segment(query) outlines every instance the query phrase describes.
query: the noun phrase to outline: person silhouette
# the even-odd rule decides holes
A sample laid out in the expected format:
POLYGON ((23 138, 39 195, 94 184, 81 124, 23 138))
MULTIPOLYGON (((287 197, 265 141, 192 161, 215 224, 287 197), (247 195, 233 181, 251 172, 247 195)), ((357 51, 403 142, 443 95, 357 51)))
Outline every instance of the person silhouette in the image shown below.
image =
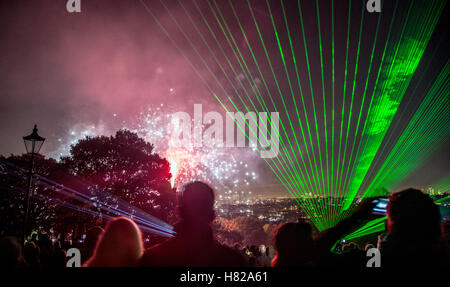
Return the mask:
POLYGON ((284 267, 288 266, 309 267, 314 266, 315 262, 314 255, 315 251, 314 240, 312 236, 312 227, 307 223, 287 223, 280 226, 275 232, 274 241, 274 245, 276 252, 275 256, 272 262, 272 267, 284 267))
POLYGON ((176 236, 165 241, 146 250, 141 260, 141 266, 168 266, 185 267, 200 266, 204 267, 209 266, 245 266, 245 261, 238 253, 231 249, 218 243, 215 239, 210 226, 211 222, 215 219, 214 202, 215 199, 213 189, 203 182, 196 181, 185 185, 180 192, 177 209, 179 221, 175 226, 176 236))
POLYGON ((101 235, 97 243, 93 255, 82 265, 86 267, 123 267, 136 266, 142 254, 143 249, 143 245, 141 237, 141 233, 137 225, 130 219, 123 217, 118 217, 108 222, 104 231, 101 235))
POLYGON ((97 243, 100 237, 104 231, 101 227, 97 226, 95 226, 91 228, 86 232, 86 236, 81 249, 81 255, 83 260, 87 261, 92 255, 95 249, 97 243))
POLYGON ((17 238, 10 236, 8 236, 0 239, 0 268, 9 267, 19 267, 23 266, 22 250, 22 246, 17 238))
POLYGON ((40 250, 38 246, 32 241, 30 241, 25 243, 23 250, 23 254, 26 265, 26 266, 33 267, 42 267, 40 263, 40 250))
POLYGON ((412 266, 432 266, 439 267, 448 266, 448 251, 441 239, 440 212, 438 207, 428 195, 417 189, 407 189, 400 192, 391 194, 389 198, 387 209, 387 237, 379 243, 383 267, 412 266))

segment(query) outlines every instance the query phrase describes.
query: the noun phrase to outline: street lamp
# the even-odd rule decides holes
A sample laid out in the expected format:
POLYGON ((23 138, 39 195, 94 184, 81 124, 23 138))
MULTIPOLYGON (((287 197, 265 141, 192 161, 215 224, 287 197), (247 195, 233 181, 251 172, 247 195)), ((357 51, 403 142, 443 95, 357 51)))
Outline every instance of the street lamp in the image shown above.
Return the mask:
POLYGON ((28 186, 25 201, 25 217, 23 229, 23 238, 25 243, 27 233, 28 219, 29 215, 30 197, 32 180, 34 161, 34 157, 35 153, 39 153, 40 150, 45 140, 46 139, 38 135, 37 130, 38 132, 37 125, 34 125, 33 131, 30 135, 22 137, 23 138, 27 153, 31 155, 29 172, 28 175, 28 186))

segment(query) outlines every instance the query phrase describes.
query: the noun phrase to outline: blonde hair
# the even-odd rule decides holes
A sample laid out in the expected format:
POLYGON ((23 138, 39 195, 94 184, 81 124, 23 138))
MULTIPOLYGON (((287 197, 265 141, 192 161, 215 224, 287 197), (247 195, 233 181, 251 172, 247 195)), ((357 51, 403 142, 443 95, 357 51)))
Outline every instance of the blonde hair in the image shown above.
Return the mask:
POLYGON ((84 265, 88 267, 113 267, 136 266, 143 252, 143 247, 141 233, 135 222, 125 217, 119 217, 110 221, 106 226, 105 230, 97 242, 96 247, 92 256, 84 265))

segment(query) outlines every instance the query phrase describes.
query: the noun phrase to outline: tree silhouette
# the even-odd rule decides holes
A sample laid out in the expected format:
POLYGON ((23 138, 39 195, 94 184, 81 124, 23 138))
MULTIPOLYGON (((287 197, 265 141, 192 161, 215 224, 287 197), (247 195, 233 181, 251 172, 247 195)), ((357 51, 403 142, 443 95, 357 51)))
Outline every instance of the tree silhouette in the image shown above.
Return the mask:
MULTIPOLYGON (((12 155, 5 159, 9 162, 25 170, 24 172, 8 169, 4 165, 0 170, 0 188, 1 192, 0 201, 0 227, 1 225, 0 235, 12 235, 21 236, 25 211, 24 210, 25 196, 27 188, 27 181, 30 157, 27 153, 22 155, 12 155)), ((47 230, 56 228, 55 223, 59 221, 56 219, 57 215, 66 212, 59 208, 57 204, 50 199, 56 196, 53 191, 34 183, 32 186, 31 195, 33 195, 31 199, 32 203, 30 206, 29 223, 30 225, 29 229, 43 231, 38 227, 45 227, 47 230), (41 195, 40 199, 35 195, 41 195)), ((59 179, 62 171, 62 166, 53 159, 45 157, 36 153, 35 158, 34 173, 44 176, 48 178, 59 179)))
POLYGON ((87 137, 71 147, 70 156, 62 158, 62 163, 69 172, 80 180, 86 183, 88 192, 109 204, 116 203, 117 197, 165 221, 173 221, 176 195, 168 186, 171 175, 168 161, 153 152, 153 145, 145 141, 136 134, 128 130, 120 130, 113 136, 107 136, 87 137), (113 196, 103 196, 109 194, 113 196))
MULTIPOLYGON (((60 162, 40 155, 35 155, 34 173, 51 179, 58 183, 113 206, 120 200, 129 207, 127 211, 133 214, 138 208, 169 223, 173 223, 175 219, 175 206, 176 196, 169 183, 170 175, 168 162, 153 152, 153 146, 128 130, 122 130, 110 137, 101 136, 95 137, 87 137, 71 147, 70 155, 62 158, 60 162)), ((60 188, 45 185, 35 178, 32 187, 32 201, 29 222, 29 230, 36 230, 40 232, 47 233, 71 235, 68 239, 77 240, 90 226, 103 224, 102 215, 105 211, 88 201, 81 201, 73 196, 73 193, 61 192, 60 188), (94 213, 88 214, 61 205, 66 203, 94 213)), ((27 187, 27 172, 29 167, 30 155, 25 154, 18 156, 12 155, 7 158, 0 156, 0 158, 24 169, 24 173, 4 164, 0 165, 0 236, 7 235, 21 236, 24 216, 24 200, 27 187)))

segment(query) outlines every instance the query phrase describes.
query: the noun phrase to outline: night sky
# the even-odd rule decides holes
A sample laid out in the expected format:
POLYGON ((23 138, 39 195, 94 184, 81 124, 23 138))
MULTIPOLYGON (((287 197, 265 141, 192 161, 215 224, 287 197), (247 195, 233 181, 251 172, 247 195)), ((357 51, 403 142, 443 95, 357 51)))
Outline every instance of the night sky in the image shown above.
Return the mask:
MULTIPOLYGON (((2 134, 0 145, 0 155, 19 154, 24 152, 22 136, 30 133, 33 124, 37 124, 41 135, 47 138, 41 153, 55 158, 67 153, 69 145, 85 135, 110 135, 121 128, 142 129, 142 115, 157 108, 161 115, 184 110, 192 114, 194 104, 203 104, 203 111, 224 111, 212 93, 225 100, 230 96, 240 109, 244 110, 231 84, 251 90, 265 88, 262 78, 266 79, 267 89, 273 97, 283 123, 287 124, 288 120, 279 93, 285 97, 290 116, 296 119, 287 72, 296 98, 300 94, 281 5, 279 1, 270 1, 270 11, 265 1, 250 1, 279 85, 275 81, 246 1, 231 1, 241 23, 238 23, 228 1, 219 1, 215 10, 221 12, 242 56, 249 64, 255 87, 248 84, 230 47, 207 2, 202 0, 194 1, 167 1, 165 10, 160 1, 82 1, 82 12, 69 14, 66 10, 66 1, 41 0, 37 1, 3 1, 0 5, 0 127, 2 134), (287 57, 285 70, 271 19, 271 11, 279 40, 287 57), (220 47, 210 34, 205 20, 216 34, 220 47), (170 40, 154 20, 152 12, 170 36, 170 40), (261 74, 252 60, 252 52, 258 61, 261 74), (198 29, 191 23, 186 10, 191 15, 198 29), (238 70, 236 74, 232 71, 227 61, 238 70), (246 38, 242 35, 239 24, 244 28, 246 38), (201 17, 197 9, 203 12, 205 19, 201 17), (143 3, 151 10, 150 14, 143 3)), ((309 60, 311 81, 310 85, 297 1, 283 1, 297 62, 298 74, 302 84, 307 114, 312 116, 314 106, 319 117, 323 117, 322 93, 325 93, 325 108, 331 115, 333 87, 331 79, 332 42, 331 1, 320 1, 320 39, 318 31, 316 1, 301 1, 309 60), (324 86, 322 82, 319 40, 322 42, 324 86), (316 103, 312 104, 311 89, 316 103)), ((394 139, 405 127, 449 57, 448 4, 439 19, 392 122, 399 123, 387 131, 394 139)), ((364 12, 358 69, 355 85, 354 113, 358 112, 361 105, 378 17, 382 16, 374 53, 373 70, 378 68, 394 10, 394 1, 386 1, 381 14, 364 12)), ((445 144, 430 151, 429 156, 413 173, 406 175, 396 188, 411 186, 425 187, 449 175, 449 146, 447 137, 445 144)), ((347 33, 348 2, 334 1, 335 78, 334 91, 336 103, 336 115, 341 113, 347 33)), ((246 150, 233 150, 234 157, 244 159, 259 176, 243 189, 262 195, 288 195, 262 159, 246 150)), ((352 1, 348 57, 348 81, 353 81, 362 11, 361 1, 352 1)), ((408 8, 407 4, 399 3, 393 30, 397 35, 408 8)), ((374 71, 368 81, 369 93, 373 89, 375 81, 374 71)), ((383 142, 382 146, 389 150, 393 143, 383 142)), ((323 121, 319 121, 318 128, 323 130, 323 121)), ((357 125, 355 121, 350 124, 352 130, 357 125)), ((367 102, 363 109, 366 114, 368 107, 367 102)), ((269 101, 268 95, 264 93, 264 99, 269 101)), ((327 118, 329 130, 332 122, 327 118)), ((323 145, 323 132, 319 136, 323 145)), ((313 126, 313 116, 308 121, 313 126)), ((347 108, 350 96, 346 97, 347 108)))

